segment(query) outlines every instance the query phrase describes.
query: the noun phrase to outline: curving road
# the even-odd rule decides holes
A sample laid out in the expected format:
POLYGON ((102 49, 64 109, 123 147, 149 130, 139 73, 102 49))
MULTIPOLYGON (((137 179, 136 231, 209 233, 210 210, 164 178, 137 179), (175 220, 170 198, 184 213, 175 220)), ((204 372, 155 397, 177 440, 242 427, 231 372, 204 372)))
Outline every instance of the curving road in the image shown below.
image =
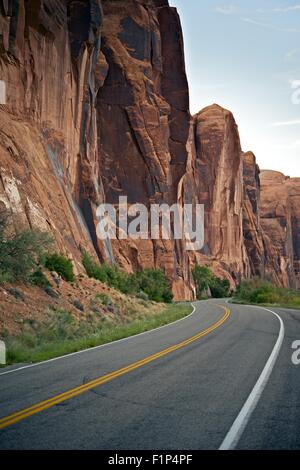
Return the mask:
POLYGON ((37 365, 0 372, 0 449, 54 449, 163 450, 230 449, 300 449, 300 366, 293 365, 291 344, 300 338, 300 312, 278 309, 271 312, 258 307, 228 305, 223 301, 196 302, 194 313, 181 321, 154 331, 87 351, 37 365))

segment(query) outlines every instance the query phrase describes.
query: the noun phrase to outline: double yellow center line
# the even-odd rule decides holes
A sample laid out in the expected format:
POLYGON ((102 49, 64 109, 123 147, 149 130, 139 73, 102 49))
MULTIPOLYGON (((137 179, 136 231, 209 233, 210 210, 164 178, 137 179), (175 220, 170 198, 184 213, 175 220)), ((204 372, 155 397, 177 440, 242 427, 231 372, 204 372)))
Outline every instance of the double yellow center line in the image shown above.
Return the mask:
POLYGON ((173 352, 181 349, 187 346, 212 332, 222 325, 227 319, 231 313, 228 308, 218 305, 226 311, 222 318, 211 326, 186 340, 167 348, 161 351, 129 365, 79 386, 63 393, 48 399, 15 413, 9 415, 0 419, 0 430, 21 421, 31 416, 65 401, 82 394, 92 389, 108 382, 114 379, 124 375, 141 367, 167 355, 173 352))

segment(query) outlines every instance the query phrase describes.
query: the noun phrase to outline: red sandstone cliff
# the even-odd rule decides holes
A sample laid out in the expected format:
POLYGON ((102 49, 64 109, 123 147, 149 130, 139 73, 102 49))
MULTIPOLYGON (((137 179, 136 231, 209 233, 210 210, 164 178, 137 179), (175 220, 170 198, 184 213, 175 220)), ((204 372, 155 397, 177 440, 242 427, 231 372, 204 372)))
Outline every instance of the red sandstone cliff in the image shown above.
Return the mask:
POLYGON ((198 260, 205 261, 205 257, 220 263, 230 275, 233 281, 237 282, 241 280, 248 268, 248 263, 243 238, 243 163, 238 129, 232 114, 218 105, 213 105, 203 110, 194 117, 195 157, 196 191, 198 195, 198 202, 205 205, 205 246, 201 251, 201 255, 197 255, 198 260))
POLYGON ((90 239, 93 235, 92 227, 88 227, 80 208, 83 193, 88 195, 90 204, 99 202, 103 197, 98 165, 95 99, 99 88, 103 82, 107 68, 100 50, 100 30, 102 22, 102 12, 99 0, 73 1, 52 0, 40 2, 19 0, 12 2, 0 1, 0 76, 7 84, 7 104, 0 107, 0 208, 10 213, 16 229, 22 225, 41 228, 53 232, 60 249, 72 255, 75 262, 79 262, 81 248, 91 246, 90 239))
POLYGON ((261 176, 261 201, 260 205, 261 221, 261 225, 270 242, 270 245, 277 253, 279 268, 278 276, 280 284, 287 287, 299 288, 299 237, 300 215, 299 211, 300 195, 300 178, 289 178, 278 172, 272 171, 262 171, 261 176))
POLYGON ((0 75, 7 85, 7 105, 0 108, 0 167, 1 179, 0 194, 1 208, 10 213, 16 229, 21 225, 37 226, 53 232, 60 249, 71 254, 79 269, 82 250, 93 246, 101 261, 116 261, 127 270, 152 266, 164 268, 178 297, 189 297, 191 290, 191 277, 188 258, 182 243, 160 241, 101 243, 96 236, 96 208, 100 202, 116 202, 119 195, 127 195, 130 202, 150 203, 177 202, 177 187, 185 171, 188 156, 186 146, 189 130, 189 102, 180 21, 177 13, 166 1, 138 0, 102 0, 76 1, 54 0, 38 2, 17 0, 11 4, 0 1, 0 75))
MULTIPOLYGON (((103 0, 104 21, 102 35, 102 49, 108 65, 107 79, 99 92, 97 101, 99 142, 99 164, 106 201, 117 204, 119 196, 127 195, 129 204, 138 202, 148 205, 152 203, 177 203, 177 188, 180 180, 185 173, 188 156, 186 147, 189 131, 189 96, 185 68, 182 33, 179 18, 176 10, 168 6, 168 2, 156 1, 117 1, 103 0)), ((112 243, 114 257, 120 266, 128 270, 137 269, 155 266, 164 269, 172 283, 175 295, 180 298, 189 296, 191 280, 187 256, 183 244, 167 241, 144 240, 132 242, 119 240, 112 243)))
POLYGON ((243 154, 243 182, 244 186, 243 203, 243 238, 249 261, 250 273, 246 273, 251 276, 265 276, 265 264, 266 260, 264 243, 260 220, 260 210, 259 206, 260 202, 260 171, 256 161, 255 155, 251 152, 247 152, 243 154))
POLYGON ((115 261, 123 268, 130 271, 147 267, 160 267, 166 272, 177 298, 190 298, 192 294, 191 266, 196 262, 209 264, 216 274, 227 277, 233 285, 245 276, 266 275, 279 284, 299 286, 300 256, 299 214, 300 180, 262 173, 262 186, 253 153, 242 154, 237 126, 231 113, 216 105, 206 108, 192 119, 189 112, 189 91, 186 77, 182 33, 177 10, 170 7, 167 0, 68 0, 12 1, 0 0, 0 79, 7 83, 7 105, 0 105, 0 210, 9 213, 16 231, 22 226, 38 227, 53 232, 59 249, 71 255, 78 270, 83 269, 80 262, 84 248, 97 254, 101 261, 115 261), (121 195, 128 196, 129 203, 201 203, 205 205, 205 247, 198 253, 187 253, 184 241, 118 240, 102 243, 96 237, 96 208, 102 201, 116 203, 121 195))

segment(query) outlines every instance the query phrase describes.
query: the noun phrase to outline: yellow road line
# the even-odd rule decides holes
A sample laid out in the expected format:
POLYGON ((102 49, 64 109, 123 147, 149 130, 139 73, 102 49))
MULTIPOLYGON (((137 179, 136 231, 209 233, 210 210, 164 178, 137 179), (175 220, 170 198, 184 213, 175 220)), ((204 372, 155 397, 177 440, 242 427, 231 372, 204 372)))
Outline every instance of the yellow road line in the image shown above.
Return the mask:
POLYGON ((98 386, 108 382, 165 356, 173 352, 183 348, 214 331, 224 323, 231 313, 228 308, 218 305, 226 311, 223 317, 211 326, 195 335, 181 342, 127 366, 93 380, 82 385, 60 394, 29 407, 18 412, 13 413, 0 419, 0 429, 3 429, 9 426, 25 419, 33 415, 79 395, 98 386))

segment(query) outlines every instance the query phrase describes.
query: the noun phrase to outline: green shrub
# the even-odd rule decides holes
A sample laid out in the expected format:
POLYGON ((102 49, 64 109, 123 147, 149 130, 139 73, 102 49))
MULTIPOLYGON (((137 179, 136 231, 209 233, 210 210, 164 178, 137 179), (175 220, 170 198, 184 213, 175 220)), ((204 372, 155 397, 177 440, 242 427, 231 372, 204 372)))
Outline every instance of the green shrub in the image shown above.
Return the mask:
POLYGON ((212 282, 210 286, 211 293, 214 298, 224 298, 229 297, 230 293, 230 284, 228 280, 226 279, 222 279, 214 276, 212 280, 212 282))
POLYGON ((70 282, 74 282, 75 278, 72 262, 69 259, 62 255, 57 253, 47 254, 43 257, 43 262, 45 267, 50 271, 54 271, 60 275, 65 281, 70 282))
POLYGON ((214 298, 222 298, 229 297, 230 293, 230 284, 228 280, 219 278, 214 275, 211 271, 208 266, 203 266, 197 265, 194 269, 192 274, 196 285, 197 294, 197 298, 201 298, 205 290, 210 290, 211 294, 214 298))
POLYGON ((197 288, 197 297, 201 297, 202 292, 210 288, 210 285, 212 281, 213 276, 212 273, 208 267, 209 266, 203 266, 197 265, 194 269, 192 274, 197 288))
POLYGON ((0 221, 0 272, 2 280, 21 281, 28 281, 31 274, 38 267, 40 258, 44 254, 51 244, 52 240, 49 234, 36 230, 24 230, 14 234, 6 234, 7 221, 3 217, 0 221))
POLYGON ((137 293, 136 296, 137 298, 146 302, 149 301, 149 297, 145 292, 141 291, 137 293))
POLYGON ((6 283, 14 282, 12 281, 14 280, 12 276, 13 275, 8 274, 10 273, 1 272, 0 270, 0 285, 6 283))
POLYGON ((163 302, 168 303, 172 302, 173 295, 163 271, 152 269, 147 269, 131 275, 120 270, 115 266, 110 266, 106 264, 95 263, 89 254, 85 253, 82 260, 88 276, 98 280, 116 289, 125 294, 138 295, 142 292, 146 295, 148 299, 158 302, 163 302))
POLYGON ((276 287, 269 282, 258 278, 254 278, 254 279, 242 281, 240 285, 239 285, 235 294, 235 298, 238 299, 247 301, 251 303, 255 303, 257 302, 262 303, 267 301, 269 297, 273 296, 276 292, 276 287))
POLYGON ((51 287, 51 284, 43 272, 41 268, 39 268, 31 274, 30 279, 30 281, 32 284, 41 288, 51 287))
POLYGON ((268 281, 257 278, 242 281, 238 287, 233 300, 249 303, 260 304, 279 304, 284 306, 299 307, 300 305, 300 292, 295 290, 278 287, 268 281))
POLYGON ((97 295, 96 293, 95 299, 100 301, 104 306, 108 306, 111 302, 111 300, 109 296, 107 294, 103 293, 98 293, 97 295))
POLYGON ((168 284, 165 274, 161 270, 153 269, 147 269, 136 273, 132 275, 135 281, 134 283, 138 285, 138 289, 137 293, 143 292, 147 294, 148 299, 156 302, 160 302, 171 303, 173 299, 173 295, 171 290, 168 284))
POLYGON ((131 283, 130 276, 124 272, 120 271, 116 266, 111 266, 106 264, 102 264, 95 262, 89 254, 85 253, 82 260, 85 269, 88 276, 106 284, 124 293, 128 294, 133 292, 134 288, 131 283))
POLYGON ((107 280, 107 275, 100 264, 99 263, 95 263, 92 258, 88 253, 85 253, 82 259, 83 265, 85 269, 88 276, 97 280, 104 283, 107 283, 108 279, 107 280))

